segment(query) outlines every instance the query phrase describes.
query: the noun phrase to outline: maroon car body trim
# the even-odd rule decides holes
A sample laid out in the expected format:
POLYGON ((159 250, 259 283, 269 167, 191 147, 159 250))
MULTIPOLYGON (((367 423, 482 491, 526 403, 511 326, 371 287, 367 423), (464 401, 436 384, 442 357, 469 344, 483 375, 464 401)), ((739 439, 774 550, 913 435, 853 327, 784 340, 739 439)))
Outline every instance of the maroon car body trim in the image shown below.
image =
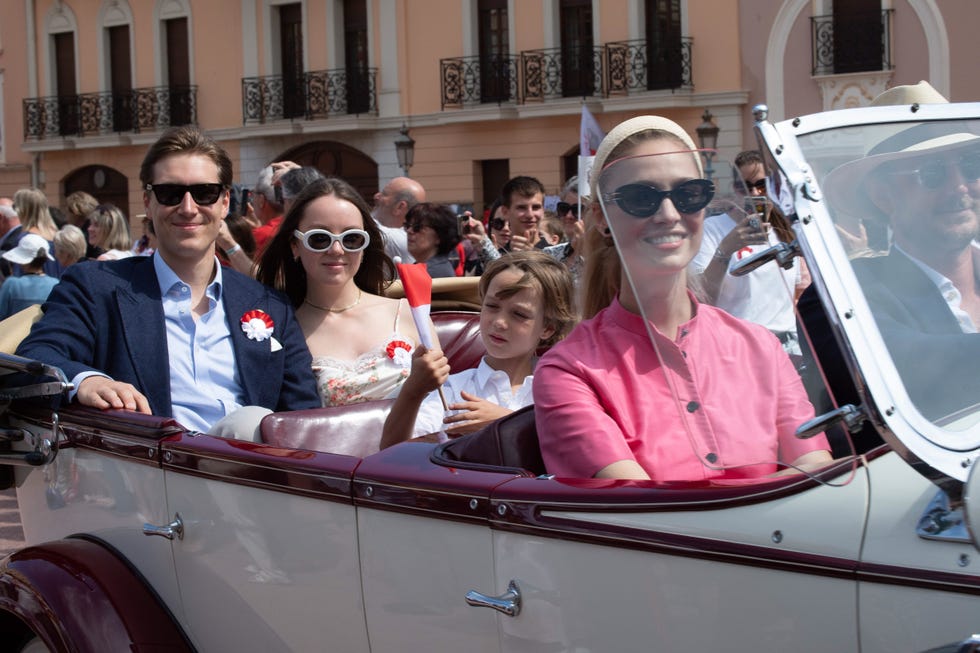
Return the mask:
POLYGON ((163 469, 209 479, 267 490, 349 503, 352 499, 351 478, 361 459, 351 456, 276 447, 264 444, 204 435, 184 435, 161 443, 163 469))
POLYGON ((488 518, 491 494, 499 485, 517 477, 513 474, 476 471, 432 464, 430 456, 436 445, 422 442, 408 442, 382 451, 365 459, 356 471, 354 482, 355 505, 360 506, 462 521, 485 523, 488 518))
POLYGON ((930 569, 913 568, 871 563, 863 563, 859 566, 858 577, 862 582, 871 582, 885 584, 975 595, 980 595, 980 576, 937 571, 930 569))
POLYGON ((0 564, 0 608, 18 617, 53 651, 77 651, 84 652, 158 650, 180 652, 193 650, 177 622, 142 577, 106 545, 89 539, 71 538, 26 548, 12 554, 0 564))

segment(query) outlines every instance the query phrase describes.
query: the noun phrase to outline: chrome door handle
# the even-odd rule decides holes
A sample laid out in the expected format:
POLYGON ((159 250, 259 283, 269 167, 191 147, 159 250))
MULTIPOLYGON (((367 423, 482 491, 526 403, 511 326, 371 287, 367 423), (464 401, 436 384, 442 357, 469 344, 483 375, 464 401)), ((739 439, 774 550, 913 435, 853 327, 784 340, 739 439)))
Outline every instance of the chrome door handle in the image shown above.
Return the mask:
POLYGON ((142 529, 144 535, 151 536, 160 536, 172 540, 175 538, 183 540, 184 529, 184 525, 179 513, 175 513, 174 521, 164 526, 158 526, 144 522, 142 529))
POLYGON ((508 587, 507 592, 499 596, 489 596, 473 590, 467 592, 465 599, 468 605, 478 607, 488 607, 512 617, 516 617, 520 614, 522 602, 519 588, 515 580, 510 580, 508 587))

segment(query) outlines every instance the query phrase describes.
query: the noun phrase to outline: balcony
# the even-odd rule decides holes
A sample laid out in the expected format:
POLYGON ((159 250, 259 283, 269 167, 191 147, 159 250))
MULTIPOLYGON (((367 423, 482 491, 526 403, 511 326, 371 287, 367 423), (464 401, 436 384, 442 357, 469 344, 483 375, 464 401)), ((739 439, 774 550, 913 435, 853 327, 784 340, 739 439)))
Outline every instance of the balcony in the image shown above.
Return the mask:
POLYGON ((863 72, 889 71, 893 68, 890 56, 890 27, 893 8, 877 12, 867 12, 836 23, 832 15, 811 17, 812 76, 863 72))
POLYGON ((465 105, 516 102, 518 95, 518 58, 510 55, 483 57, 478 56, 444 59, 440 60, 442 94, 442 108, 460 108, 465 105))
POLYGON ((565 97, 611 97, 651 90, 693 88, 691 57, 693 38, 684 38, 673 48, 657 48, 645 40, 615 42, 588 48, 557 48, 522 51, 519 56, 483 57, 459 57, 440 60, 441 100, 442 109, 464 107, 490 103, 537 103, 565 97))
POLYGON ((306 120, 323 119, 333 116, 357 114, 377 115, 377 94, 376 87, 377 69, 342 69, 306 72, 299 79, 291 79, 278 75, 242 78, 243 124, 262 124, 279 120, 302 119, 306 120))
POLYGON ((102 92, 63 96, 52 96, 23 99, 25 141, 35 141, 54 138, 79 137, 117 133, 155 131, 169 127, 196 123, 196 86, 180 87, 153 87, 133 89, 125 93, 102 92))

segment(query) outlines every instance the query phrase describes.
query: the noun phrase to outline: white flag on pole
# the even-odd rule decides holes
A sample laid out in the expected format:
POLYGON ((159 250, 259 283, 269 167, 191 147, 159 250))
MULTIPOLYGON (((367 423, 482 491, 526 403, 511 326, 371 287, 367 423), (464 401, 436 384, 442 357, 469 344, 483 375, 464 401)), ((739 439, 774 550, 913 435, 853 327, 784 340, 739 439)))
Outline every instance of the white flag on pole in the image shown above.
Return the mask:
POLYGON ((583 102, 582 109, 580 132, 580 154, 578 164, 578 193, 580 197, 590 195, 590 179, 595 153, 605 134, 599 126, 595 118, 583 102))

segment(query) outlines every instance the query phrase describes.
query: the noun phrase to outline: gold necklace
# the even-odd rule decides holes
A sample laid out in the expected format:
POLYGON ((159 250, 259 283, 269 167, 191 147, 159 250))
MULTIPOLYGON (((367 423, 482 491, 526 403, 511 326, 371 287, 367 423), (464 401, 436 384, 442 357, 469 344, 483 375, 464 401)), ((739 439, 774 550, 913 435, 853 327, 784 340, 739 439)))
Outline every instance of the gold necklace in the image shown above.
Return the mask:
POLYGON ((342 313, 354 308, 360 303, 362 296, 362 292, 358 287, 358 295, 356 300, 350 305, 340 308, 331 308, 320 306, 304 298, 305 303, 319 310, 334 313, 342 313))

